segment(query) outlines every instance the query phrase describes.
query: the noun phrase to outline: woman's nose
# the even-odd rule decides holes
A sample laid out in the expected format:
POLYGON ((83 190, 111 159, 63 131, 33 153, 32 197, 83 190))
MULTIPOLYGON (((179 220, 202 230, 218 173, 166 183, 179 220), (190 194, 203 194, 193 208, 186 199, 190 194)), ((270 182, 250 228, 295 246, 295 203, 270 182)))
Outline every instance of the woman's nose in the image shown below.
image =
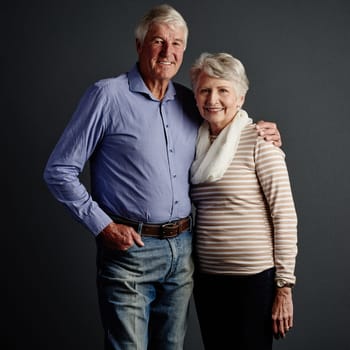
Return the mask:
POLYGON ((207 97, 207 103, 212 104, 210 105, 214 105, 217 101, 217 94, 213 91, 209 93, 207 97))

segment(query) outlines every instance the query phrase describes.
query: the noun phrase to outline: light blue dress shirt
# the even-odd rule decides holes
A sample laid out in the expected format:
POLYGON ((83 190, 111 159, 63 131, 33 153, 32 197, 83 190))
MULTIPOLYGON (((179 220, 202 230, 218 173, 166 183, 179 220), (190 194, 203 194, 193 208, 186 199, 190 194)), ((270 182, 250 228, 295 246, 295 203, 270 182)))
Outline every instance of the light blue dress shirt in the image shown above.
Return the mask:
POLYGON ((192 210, 189 194, 189 170, 194 157, 197 131, 201 120, 191 90, 179 84, 170 82, 165 96, 161 101, 153 97, 143 81, 135 64, 131 71, 114 78, 102 80, 94 84, 87 90, 49 158, 44 171, 44 178, 52 194, 69 209, 76 219, 85 225, 95 236, 112 221, 110 215, 115 215, 134 220, 151 223, 161 223, 188 216, 192 210), (89 193, 79 177, 87 162, 90 161, 91 194, 89 193))

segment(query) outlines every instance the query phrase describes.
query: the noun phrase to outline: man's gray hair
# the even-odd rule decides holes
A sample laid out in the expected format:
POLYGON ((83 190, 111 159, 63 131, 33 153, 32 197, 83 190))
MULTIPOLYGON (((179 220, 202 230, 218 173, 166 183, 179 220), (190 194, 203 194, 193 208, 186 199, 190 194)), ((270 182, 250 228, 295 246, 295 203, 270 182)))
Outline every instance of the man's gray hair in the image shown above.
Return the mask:
POLYGON ((150 26, 154 23, 164 23, 172 25, 176 27, 182 28, 184 30, 185 40, 184 45, 186 49, 186 47, 188 36, 188 27, 186 22, 180 13, 171 6, 167 4, 162 4, 152 8, 151 10, 144 15, 136 27, 134 33, 135 33, 135 37, 142 44, 149 30, 150 26))

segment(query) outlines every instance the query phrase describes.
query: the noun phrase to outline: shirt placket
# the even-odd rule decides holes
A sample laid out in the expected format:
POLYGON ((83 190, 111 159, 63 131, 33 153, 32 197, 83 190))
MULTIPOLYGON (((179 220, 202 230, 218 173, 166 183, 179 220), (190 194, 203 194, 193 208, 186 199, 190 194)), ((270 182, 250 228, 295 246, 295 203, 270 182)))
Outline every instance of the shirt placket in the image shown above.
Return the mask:
POLYGON ((171 186, 172 194, 171 216, 169 220, 177 216, 177 206, 180 200, 177 198, 177 194, 175 190, 176 186, 177 175, 175 157, 175 150, 176 152, 175 146, 172 135, 172 131, 168 122, 168 119, 166 107, 166 102, 163 101, 160 105, 160 113, 162 120, 166 141, 169 172, 171 186))

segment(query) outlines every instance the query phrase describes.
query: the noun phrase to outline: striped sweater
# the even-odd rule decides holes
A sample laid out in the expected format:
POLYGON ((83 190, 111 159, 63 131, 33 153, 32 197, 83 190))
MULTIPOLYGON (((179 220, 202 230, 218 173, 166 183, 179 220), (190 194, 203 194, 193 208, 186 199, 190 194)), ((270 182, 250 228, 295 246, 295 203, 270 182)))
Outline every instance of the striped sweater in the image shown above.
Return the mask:
POLYGON ((282 278, 291 283, 295 283, 295 263, 297 252, 297 219, 284 152, 258 136, 254 125, 250 124, 242 130, 239 144, 234 159, 222 178, 215 182, 192 185, 191 194, 196 211, 195 219, 196 223, 196 250, 200 271, 213 274, 246 275, 255 274, 272 267, 276 266, 276 278, 282 278))

